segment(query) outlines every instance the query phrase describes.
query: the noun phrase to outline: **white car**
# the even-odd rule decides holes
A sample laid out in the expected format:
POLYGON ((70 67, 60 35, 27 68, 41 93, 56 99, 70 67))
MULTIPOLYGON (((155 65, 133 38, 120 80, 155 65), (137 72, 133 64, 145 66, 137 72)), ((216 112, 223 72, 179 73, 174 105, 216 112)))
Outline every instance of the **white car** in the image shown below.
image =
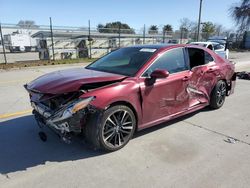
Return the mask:
POLYGON ((223 58, 228 59, 229 57, 229 50, 227 49, 225 44, 220 43, 216 42, 209 41, 207 42, 191 42, 190 44, 203 46, 204 47, 208 48, 212 50, 217 54, 223 58))

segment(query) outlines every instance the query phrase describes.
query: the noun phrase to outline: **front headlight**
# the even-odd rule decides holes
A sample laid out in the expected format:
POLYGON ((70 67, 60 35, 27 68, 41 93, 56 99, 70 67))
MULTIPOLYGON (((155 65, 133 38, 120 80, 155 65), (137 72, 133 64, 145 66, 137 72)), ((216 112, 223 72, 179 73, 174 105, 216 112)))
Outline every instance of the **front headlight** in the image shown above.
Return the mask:
POLYGON ((84 109, 94 98, 95 97, 89 97, 87 98, 81 99, 78 101, 70 105, 63 113, 62 117, 65 118, 71 117, 72 115, 80 110, 84 109))
POLYGON ((72 114, 73 114, 82 109, 86 107, 94 98, 95 97, 88 97, 90 98, 86 98, 80 101, 73 105, 72 110, 71 109, 72 114))

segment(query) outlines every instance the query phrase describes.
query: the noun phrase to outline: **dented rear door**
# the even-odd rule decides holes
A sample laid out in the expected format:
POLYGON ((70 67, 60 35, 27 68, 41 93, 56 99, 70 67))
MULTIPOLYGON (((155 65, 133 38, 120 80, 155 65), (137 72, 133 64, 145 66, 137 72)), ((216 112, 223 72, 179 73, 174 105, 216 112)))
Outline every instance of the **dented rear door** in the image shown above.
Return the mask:
POLYGON ((194 67, 190 72, 190 80, 187 89, 190 98, 189 102, 189 106, 191 107, 195 105, 205 103, 209 103, 210 99, 210 95, 215 84, 216 84, 217 80, 217 76, 219 76, 219 67, 213 62, 210 63, 205 65, 194 67))

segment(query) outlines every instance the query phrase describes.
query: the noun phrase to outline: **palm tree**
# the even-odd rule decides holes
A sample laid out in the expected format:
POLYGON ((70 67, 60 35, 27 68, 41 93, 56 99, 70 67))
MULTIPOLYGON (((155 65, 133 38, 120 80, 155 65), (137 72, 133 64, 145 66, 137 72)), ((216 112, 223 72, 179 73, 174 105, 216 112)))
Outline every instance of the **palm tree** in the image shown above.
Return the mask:
POLYGON ((158 32, 158 27, 155 25, 151 25, 148 32, 150 34, 157 34, 158 32))
POLYGON ((165 35, 168 34, 172 33, 173 31, 173 29, 171 25, 169 24, 165 25, 164 24, 163 31, 163 40, 162 38, 163 42, 164 44, 165 42, 165 35))
POLYGON ((172 32, 173 30, 172 26, 169 24, 165 25, 164 24, 163 31, 169 32, 172 32))
POLYGON ((240 4, 236 6, 232 6, 229 10, 231 14, 231 15, 235 21, 238 26, 239 26, 239 30, 243 31, 244 29, 249 30, 250 24, 250 0, 241 0, 241 2, 240 4))

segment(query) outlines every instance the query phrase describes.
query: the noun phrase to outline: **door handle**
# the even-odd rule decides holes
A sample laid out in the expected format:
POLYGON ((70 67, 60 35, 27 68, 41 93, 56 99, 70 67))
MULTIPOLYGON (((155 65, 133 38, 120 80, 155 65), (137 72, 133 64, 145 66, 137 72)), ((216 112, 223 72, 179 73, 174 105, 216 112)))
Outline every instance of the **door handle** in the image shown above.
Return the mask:
POLYGON ((209 68, 207 71, 207 73, 211 73, 217 70, 213 68, 209 68))
POLYGON ((185 78, 184 76, 182 80, 185 81, 187 81, 191 78, 189 76, 185 76, 185 78))

